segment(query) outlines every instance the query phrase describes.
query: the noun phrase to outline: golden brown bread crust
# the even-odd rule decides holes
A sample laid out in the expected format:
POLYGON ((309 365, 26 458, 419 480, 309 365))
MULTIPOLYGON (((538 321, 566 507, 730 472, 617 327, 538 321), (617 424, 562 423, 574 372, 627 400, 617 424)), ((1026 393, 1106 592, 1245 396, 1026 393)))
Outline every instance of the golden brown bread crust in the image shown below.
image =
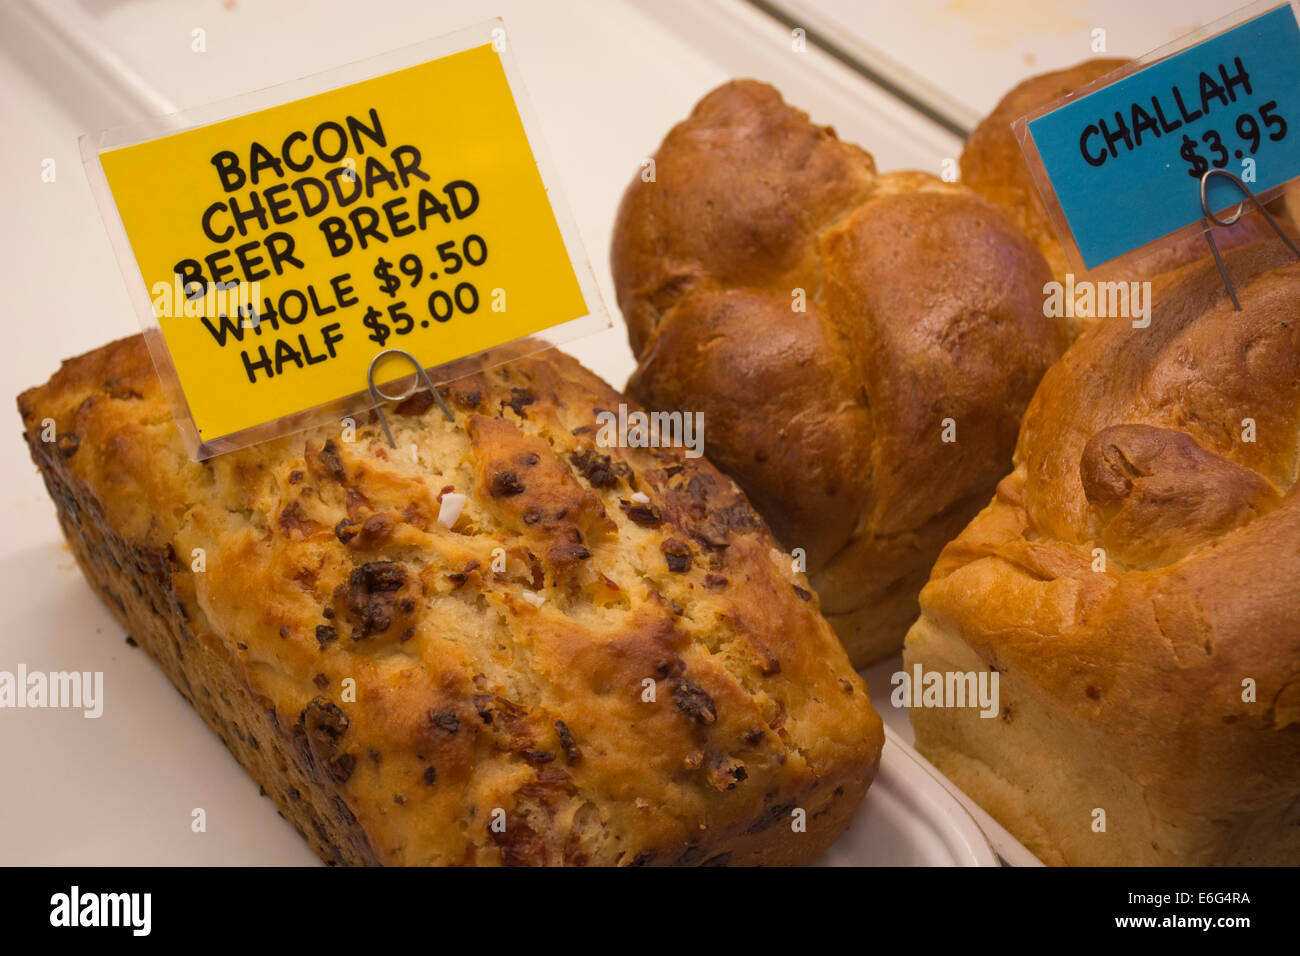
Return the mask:
POLYGON ((1055 276, 1060 277, 1071 270, 1011 126, 1016 119, 1056 100, 1130 62, 1122 58, 1096 58, 1083 61, 1070 68, 1037 75, 1023 81, 1005 95, 990 114, 976 126, 966 141, 960 160, 962 182, 999 206, 1040 248, 1055 276))
POLYGON ((1007 467, 1020 415, 1040 376, 1064 346, 1064 329, 1043 315, 1042 286, 1051 276, 1036 249, 995 207, 970 191, 913 171, 877 176, 871 156, 785 104, 774 88, 754 81, 733 81, 712 92, 668 135, 654 158, 655 181, 634 180, 622 200, 613 237, 612 263, 619 299, 639 363, 628 388, 647 407, 704 412, 709 457, 737 480, 786 546, 806 550, 809 573, 827 614, 857 667, 894 652, 916 613, 916 595, 939 549, 982 505, 1007 467), (943 442, 944 420, 955 420, 956 442, 943 442), (806 312, 793 309, 796 289, 806 298, 806 312))
POLYGON ((919 749, 1046 860, 1073 863, 1300 863, 1300 403, 1300 267, 1276 241, 1236 251, 1226 258, 1245 311, 1234 312, 1212 260, 1180 271, 1158 300, 1149 329, 1108 322, 1088 331, 1046 375, 1023 421, 1014 472, 1001 483, 994 501, 943 552, 921 597, 923 616, 909 635, 904 661, 930 668, 965 653, 1002 674, 1004 720, 963 719, 940 711, 911 711, 919 749), (1002 745, 1022 718, 1040 722, 1047 755, 1028 763, 1002 745), (1101 807, 1132 838, 1106 839, 1091 833, 1089 811, 1101 807), (1078 770, 1093 766, 1115 775, 1108 783, 1078 770), (1254 681, 1255 703, 1242 699, 1246 680, 1254 681))
POLYGON ((187 458, 143 342, 137 335, 68 361, 48 383, 19 397, 26 437, 79 563, 124 626, 155 659, 324 860, 350 864, 799 863, 815 858, 847 825, 877 766, 883 739, 880 721, 809 591, 734 485, 708 464, 668 450, 596 448, 594 410, 618 407, 621 397, 572 359, 555 351, 470 375, 444 390, 457 422, 446 423, 426 392, 389 413, 398 448, 390 449, 374 423, 360 424, 351 443, 324 427, 195 463, 187 458), (440 495, 450 488, 470 497, 453 529, 439 525, 440 495), (791 831, 795 807, 807 811, 807 833, 791 831), (53 419, 58 441, 42 441, 43 420, 53 419), (490 828, 497 808, 505 813, 504 833, 490 828))
MULTIPOLYGON (((1093 58, 1061 70, 1036 75, 1015 86, 969 136, 960 160, 962 182, 999 206, 1037 244, 1058 281, 1073 272, 1010 124, 1035 109, 1049 104, 1129 63, 1123 58, 1093 58)), ((1165 243, 1141 256, 1129 256, 1087 271, 1088 277, 1096 281, 1145 281, 1211 255, 1203 236, 1196 234, 1165 243)), ((1234 227, 1217 229, 1214 235, 1221 251, 1276 236, 1260 216, 1249 213, 1234 227)), ((1071 336, 1076 336, 1087 323, 1088 315, 1072 323, 1071 336)))

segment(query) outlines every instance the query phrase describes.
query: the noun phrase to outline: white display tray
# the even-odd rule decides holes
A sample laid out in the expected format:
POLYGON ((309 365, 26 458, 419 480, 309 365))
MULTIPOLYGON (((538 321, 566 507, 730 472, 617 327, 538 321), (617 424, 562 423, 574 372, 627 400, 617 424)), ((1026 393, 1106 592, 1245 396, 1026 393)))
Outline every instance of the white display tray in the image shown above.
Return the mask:
POLYGON ((998 866, 998 857, 988 839, 959 799, 945 786, 932 766, 888 727, 879 773, 848 830, 817 863, 822 866, 998 866))
POLYGON ((893 707, 890 699, 892 687, 891 676, 902 670, 902 655, 897 655, 859 672, 867 682, 872 702, 885 724, 888 737, 907 752, 932 778, 978 825, 1003 863, 1014 866, 1042 866, 1042 862, 990 815, 962 791, 914 749, 914 735, 906 708, 893 707))

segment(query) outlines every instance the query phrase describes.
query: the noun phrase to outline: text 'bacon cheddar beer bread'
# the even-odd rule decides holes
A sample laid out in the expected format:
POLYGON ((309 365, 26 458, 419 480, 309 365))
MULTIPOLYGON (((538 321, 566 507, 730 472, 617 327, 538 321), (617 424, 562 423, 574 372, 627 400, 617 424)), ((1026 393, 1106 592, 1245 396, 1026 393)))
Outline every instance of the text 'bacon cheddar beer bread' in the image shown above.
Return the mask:
POLYGON ((922 616, 908 634, 904 667, 946 672, 999 672, 1001 714, 988 720, 964 708, 915 708, 909 711, 919 750, 1047 864, 1300 864, 1300 482, 1300 264, 1278 240, 1233 251, 1225 259, 1244 311, 1235 311, 1212 259, 1183 268, 1157 298, 1149 328, 1106 321, 1087 331, 1045 377, 1025 416, 1012 471, 991 503, 944 551, 921 597, 922 616))
POLYGON ((803 549, 822 607, 858 667, 895 652, 917 612, 916 597, 939 551, 985 503, 1008 466, 1021 414, 1042 374, 1065 346, 1065 327, 1044 315, 1042 289, 1052 276, 1036 246, 991 203, 969 190, 917 172, 878 175, 872 157, 784 103, 776 89, 741 79, 712 91, 667 136, 654 158, 653 177, 636 177, 622 200, 613 238, 612 265, 619 299, 639 365, 629 383, 629 392, 648 407, 704 412, 707 455, 739 482, 786 547, 803 549))
POLYGON ((82 570, 113 611, 324 859, 345 864, 572 864, 801 863, 820 854, 847 826, 878 766, 882 725, 809 590, 736 487, 706 462, 675 450, 601 448, 595 414, 624 400, 573 359, 553 351, 468 374, 443 390, 456 421, 447 422, 426 391, 390 411, 395 449, 375 424, 359 424, 351 441, 325 426, 195 463, 187 457, 142 339, 136 335, 66 362, 48 383, 19 397, 26 437, 82 570))

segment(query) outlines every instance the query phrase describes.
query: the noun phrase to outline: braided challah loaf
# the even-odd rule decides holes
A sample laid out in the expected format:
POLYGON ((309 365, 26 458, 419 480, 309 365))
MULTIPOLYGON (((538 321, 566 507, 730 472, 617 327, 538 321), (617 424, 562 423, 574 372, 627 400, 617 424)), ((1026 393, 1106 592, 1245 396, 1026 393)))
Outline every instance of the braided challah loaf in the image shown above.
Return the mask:
POLYGON ((896 651, 917 612, 916 597, 940 548, 984 505, 1007 468, 1021 415, 1040 377, 1065 346, 1064 328, 1044 316, 1042 288, 1052 276, 1035 246, 993 205, 969 190, 920 173, 877 174, 872 157, 786 104, 771 86, 738 80, 714 90, 666 137, 647 175, 632 182, 618 212, 611 254, 616 287, 639 365, 628 385, 632 394, 650 408, 704 412, 707 455, 739 482, 788 549, 802 549, 823 609, 858 667, 896 651))
POLYGON ((904 666, 930 672, 999 672, 1000 702, 993 720, 958 706, 911 709, 919 750, 1046 862, 1086 865, 1300 863, 1300 378, 1300 269, 1279 240, 1235 251, 1225 258, 1245 311, 1235 312, 1212 260, 1184 268, 1158 297, 1149 329, 1108 321, 1088 331, 1046 375, 1025 417, 1012 472, 991 504, 945 549, 921 598, 923 615, 908 634, 904 666))

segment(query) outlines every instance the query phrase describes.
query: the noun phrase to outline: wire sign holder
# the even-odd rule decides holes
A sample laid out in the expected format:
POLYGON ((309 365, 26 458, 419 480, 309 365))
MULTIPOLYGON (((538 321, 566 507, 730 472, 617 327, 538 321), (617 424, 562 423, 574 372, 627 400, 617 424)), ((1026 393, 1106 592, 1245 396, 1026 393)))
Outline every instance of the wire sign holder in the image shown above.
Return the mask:
POLYGON ((377 353, 370 362, 367 375, 369 392, 374 402, 379 419, 390 446, 395 449, 396 445, 382 406, 385 401, 400 402, 410 397, 419 390, 421 380, 429 390, 448 421, 454 423, 454 418, 447 407, 437 388, 428 376, 427 372, 415 356, 405 349, 397 348, 388 348, 377 353), (410 385, 401 395, 391 395, 385 393, 375 381, 376 368, 383 359, 389 355, 399 356, 408 360, 415 368, 410 385))
POLYGON ((1300 250, 1255 195, 1238 176, 1224 169, 1209 169, 1200 178, 1200 201, 1203 213, 1202 229, 1227 290, 1236 311, 1242 311, 1238 298, 1212 233, 1214 226, 1230 227, 1240 219, 1247 199, 1251 202, 1296 257, 1300 261, 1300 250), (1208 187, 1210 179, 1215 176, 1224 177, 1234 184, 1245 196, 1239 203, 1230 218, 1220 219, 1210 209, 1208 197, 1208 187))

